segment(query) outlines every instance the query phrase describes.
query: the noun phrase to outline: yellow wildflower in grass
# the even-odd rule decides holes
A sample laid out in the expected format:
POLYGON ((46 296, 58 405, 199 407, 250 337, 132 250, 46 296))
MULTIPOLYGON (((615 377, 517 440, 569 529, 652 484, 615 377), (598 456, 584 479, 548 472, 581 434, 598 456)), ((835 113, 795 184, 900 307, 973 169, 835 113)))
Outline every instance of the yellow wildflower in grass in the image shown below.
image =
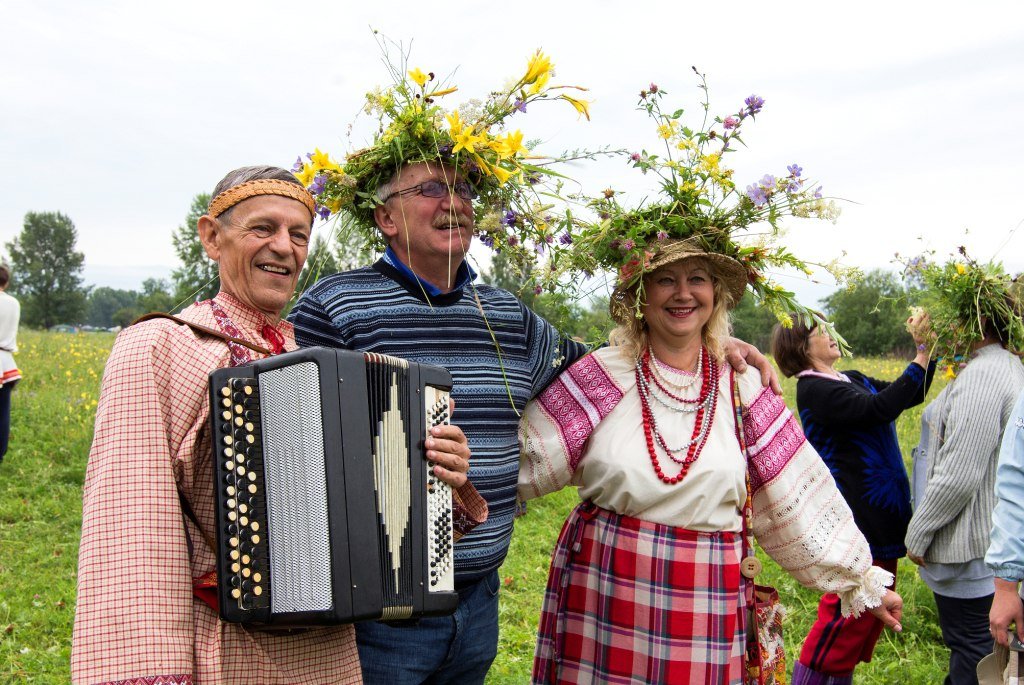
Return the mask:
POLYGON ((464 128, 458 111, 454 110, 446 117, 449 125, 449 130, 453 138, 457 131, 461 131, 464 128))
POLYGON ((523 133, 519 130, 509 133, 504 137, 503 142, 508 150, 510 156, 524 155, 529 151, 523 144, 523 133))
POLYGON ((524 84, 530 84, 534 83, 539 79, 550 75, 550 72, 553 66, 548 56, 544 55, 542 51, 538 49, 528 62, 527 71, 522 80, 524 84))
POLYGON ((589 121, 590 119, 588 106, 589 104, 587 101, 576 99, 564 94, 560 96, 560 97, 568 102, 581 114, 589 121))
POLYGON ((680 184, 680 191, 684 193, 689 193, 696 190, 696 185, 693 181, 688 181, 680 184))
POLYGON ((962 264, 957 262, 956 266, 957 274, 959 275, 963 275, 966 271, 966 267, 962 264))
POLYGON ((494 165, 490 167, 491 174, 496 177, 501 185, 504 185, 511 177, 514 174, 498 165, 494 165))
POLYGON ((680 140, 677 144, 677 149, 682 150, 696 150, 696 144, 690 138, 685 138, 680 140))
POLYGON ((422 72, 418 67, 414 69, 409 71, 408 72, 409 77, 418 85, 422 88, 426 83, 428 79, 428 75, 422 72))
POLYGON ((946 366, 946 370, 944 375, 944 379, 948 381, 955 379, 956 373, 954 366, 951 364, 946 366))

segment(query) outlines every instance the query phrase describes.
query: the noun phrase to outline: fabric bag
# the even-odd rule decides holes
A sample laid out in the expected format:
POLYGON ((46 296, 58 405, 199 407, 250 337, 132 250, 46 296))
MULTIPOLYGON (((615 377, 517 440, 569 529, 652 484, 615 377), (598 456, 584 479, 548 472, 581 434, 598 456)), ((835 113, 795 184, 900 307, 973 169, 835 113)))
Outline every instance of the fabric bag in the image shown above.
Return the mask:
POLYGON ((977 670, 979 685, 1024 685, 1024 653, 1003 646, 996 643, 992 654, 986 656, 978 663, 977 670))
POLYGON ((749 473, 749 459, 743 430, 742 409, 734 371, 730 369, 730 381, 736 424, 736 434, 742 451, 748 460, 746 479, 747 495, 743 510, 743 522, 744 558, 741 562, 741 573, 748 581, 745 585, 748 612, 744 683, 748 685, 788 685, 782 623, 785 611, 775 587, 757 584, 754 580, 761 569, 761 562, 756 558, 752 528, 752 496, 749 473))

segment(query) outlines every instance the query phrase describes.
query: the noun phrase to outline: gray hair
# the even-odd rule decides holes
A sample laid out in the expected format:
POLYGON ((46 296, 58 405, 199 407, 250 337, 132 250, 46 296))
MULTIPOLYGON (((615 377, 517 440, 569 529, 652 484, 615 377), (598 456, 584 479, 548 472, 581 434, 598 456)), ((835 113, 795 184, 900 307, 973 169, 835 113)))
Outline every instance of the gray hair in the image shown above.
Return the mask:
POLYGON ((387 181, 378 186, 375 195, 376 200, 381 204, 393 193, 403 167, 401 165, 387 181))
MULTIPOLYGON (((264 179, 271 179, 287 181, 303 187, 301 183, 292 172, 279 167, 267 165, 256 165, 238 168, 227 173, 214 188, 211 198, 215 198, 220 194, 232 188, 248 181, 264 179)), ((226 221, 235 207, 231 207, 221 214, 219 218, 226 221)))

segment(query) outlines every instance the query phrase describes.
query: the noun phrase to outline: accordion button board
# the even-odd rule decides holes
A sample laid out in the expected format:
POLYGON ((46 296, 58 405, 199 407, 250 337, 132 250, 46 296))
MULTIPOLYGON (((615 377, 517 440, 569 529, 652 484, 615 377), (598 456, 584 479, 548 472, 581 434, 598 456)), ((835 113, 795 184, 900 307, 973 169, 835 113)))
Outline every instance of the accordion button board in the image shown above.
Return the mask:
POLYGON ((211 421, 216 488, 218 597, 223 620, 258 625, 307 626, 380 619, 391 620, 452 613, 459 602, 454 587, 454 537, 451 487, 433 475, 434 464, 425 459, 424 441, 433 426, 449 423, 451 378, 445 369, 377 354, 320 348, 309 348, 210 373, 211 421))

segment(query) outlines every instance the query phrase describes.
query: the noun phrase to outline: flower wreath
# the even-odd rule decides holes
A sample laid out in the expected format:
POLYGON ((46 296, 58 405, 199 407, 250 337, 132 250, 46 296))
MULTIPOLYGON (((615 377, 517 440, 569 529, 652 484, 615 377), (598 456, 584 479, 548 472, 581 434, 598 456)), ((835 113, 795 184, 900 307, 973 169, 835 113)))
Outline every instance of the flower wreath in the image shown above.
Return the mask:
POLYGON ((929 260, 930 254, 914 258, 904 262, 904 276, 919 281, 923 287, 911 299, 928 314, 933 341, 933 355, 947 360, 947 376, 955 375, 957 361, 967 358, 973 344, 983 339, 986 333, 986 322, 994 322, 1006 339, 1002 341, 1008 350, 1018 355, 1024 354, 1024 283, 1021 276, 1014 278, 1005 273, 1001 264, 992 261, 981 263, 969 256, 962 245, 955 256, 941 265, 929 260))
POLYGON ((504 89, 491 92, 485 101, 473 100, 449 111, 439 104, 440 99, 457 91, 458 87, 439 81, 434 73, 408 67, 408 55, 393 59, 384 43, 380 45, 394 82, 392 86, 366 93, 365 113, 376 116, 380 122, 371 145, 348 155, 343 165, 336 162, 318 148, 297 161, 293 170, 316 198, 321 219, 340 214, 364 237, 366 246, 383 250, 384 242, 374 223, 374 209, 382 203, 376 192, 402 165, 433 160, 461 169, 478 194, 474 210, 484 244, 516 251, 526 243, 548 242, 551 218, 544 213, 550 206, 540 201, 546 180, 560 176, 548 167, 562 158, 539 158, 520 130, 507 127, 510 117, 526 115, 528 107, 543 100, 563 100, 589 120, 588 102, 568 94, 585 88, 549 83, 554 73, 551 59, 539 49, 530 57, 525 72, 504 89))
MULTIPOLYGON (((683 123, 684 109, 666 112, 661 105, 666 92, 653 83, 641 91, 637 109, 654 120, 662 151, 656 153, 645 150, 629 155, 630 166, 658 179, 662 197, 632 210, 622 207, 613 188, 587 201, 597 214, 597 220, 583 224, 573 233, 567 245, 552 255, 551 267, 544 286, 551 290, 563 286, 566 274, 607 270, 617 273, 617 290, 639 288, 633 311, 638 318, 643 303, 642 280, 662 249, 682 239, 697 244, 708 252, 735 259, 746 270, 748 290, 786 326, 791 325, 790 312, 825 326, 845 350, 845 342, 820 315, 797 302, 793 293, 774 283, 767 271, 775 267, 791 267, 811 275, 810 265, 776 242, 781 232, 779 220, 787 216, 824 218, 835 222, 840 212, 833 201, 822 198, 821 187, 809 182, 798 164, 790 164, 785 175, 766 175, 741 191, 733 181, 734 171, 725 165, 725 159, 742 140, 739 134, 763 109, 764 99, 752 94, 737 112, 709 120, 709 95, 705 77, 697 73, 704 114, 703 124, 695 129, 683 123), (765 227, 758 232, 753 231, 755 223, 765 227)), ((840 281, 854 277, 857 272, 834 263, 818 264, 840 281)))

